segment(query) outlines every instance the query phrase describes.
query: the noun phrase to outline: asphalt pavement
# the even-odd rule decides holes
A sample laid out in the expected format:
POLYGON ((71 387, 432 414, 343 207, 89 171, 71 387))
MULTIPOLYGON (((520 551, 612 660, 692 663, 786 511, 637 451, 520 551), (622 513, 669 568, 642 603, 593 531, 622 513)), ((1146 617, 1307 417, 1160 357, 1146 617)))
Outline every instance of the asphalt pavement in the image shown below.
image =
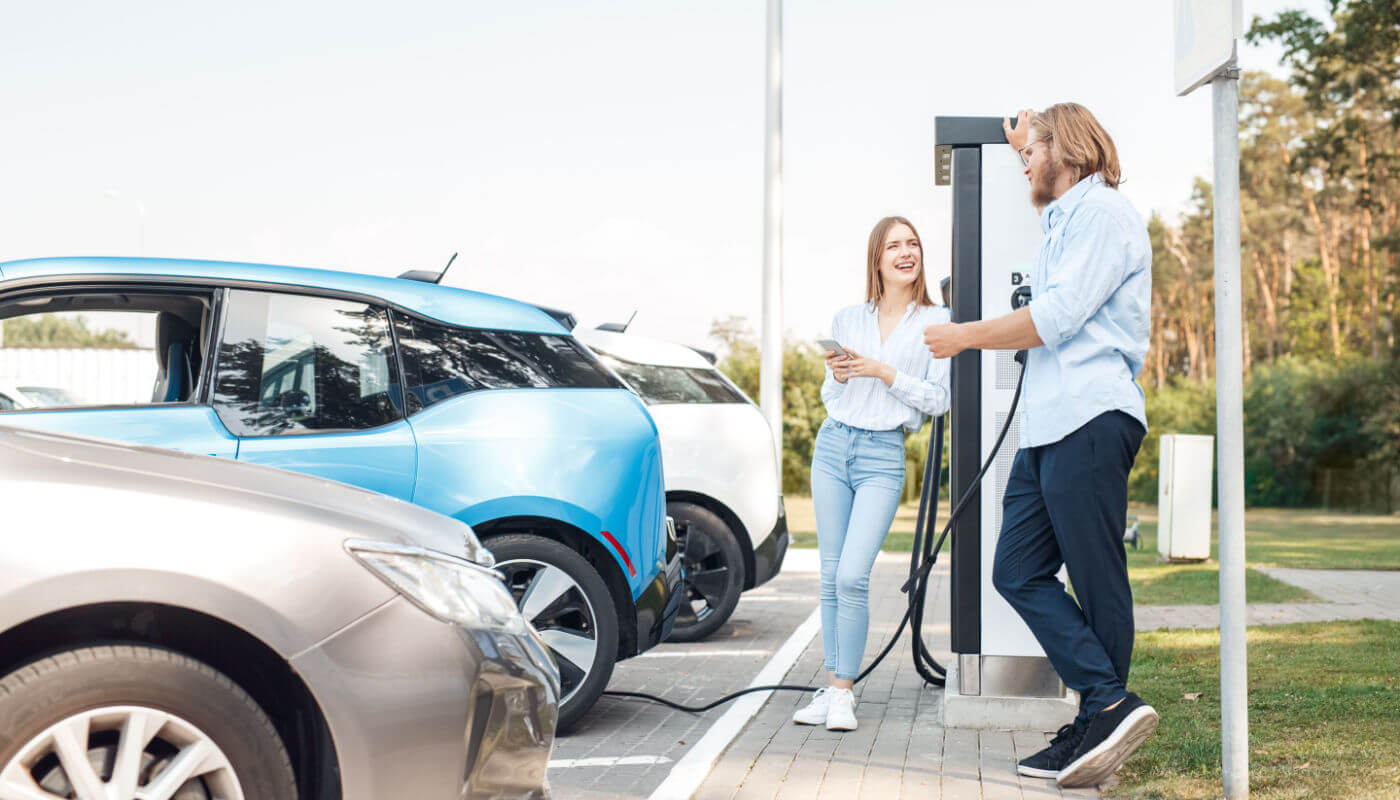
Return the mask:
MULTIPOLYGON (((809 620, 818 603, 818 577, 813 555, 800 553, 785 564, 782 572, 767 584, 745 593, 731 619, 704 642, 664 643, 646 653, 617 665, 608 689, 656 694, 686 705, 703 704, 727 692, 745 687, 770 663, 798 628, 809 620)), ((556 741, 549 776, 556 797, 566 800, 577 798, 650 798, 703 736, 715 726, 734 703, 698 715, 681 712, 656 704, 604 696, 580 725, 556 741)))

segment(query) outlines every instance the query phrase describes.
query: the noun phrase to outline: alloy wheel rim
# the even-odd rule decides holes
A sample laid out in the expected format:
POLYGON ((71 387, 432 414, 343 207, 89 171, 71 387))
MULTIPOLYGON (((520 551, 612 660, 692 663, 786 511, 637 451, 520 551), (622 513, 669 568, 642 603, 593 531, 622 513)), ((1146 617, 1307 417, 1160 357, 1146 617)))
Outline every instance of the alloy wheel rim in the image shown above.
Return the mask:
POLYGON ((560 672, 561 704, 569 702, 586 680, 596 657, 598 647, 596 614, 582 586, 559 567, 532 559, 512 559, 497 563, 495 569, 501 573, 522 614, 538 632, 553 656, 560 672))
POLYGON ((675 625, 686 627, 698 625, 712 615, 721 603, 730 581, 730 568, 717 541, 702 527, 689 523, 677 526, 678 540, 683 565, 684 589, 688 603, 682 604, 675 625))
POLYGON ((226 755, 210 737, 190 722, 168 712, 142 706, 114 705, 89 710, 68 716, 31 738, 0 770, 0 798, 19 800, 62 800, 75 797, 81 800, 245 800, 241 785, 226 755))

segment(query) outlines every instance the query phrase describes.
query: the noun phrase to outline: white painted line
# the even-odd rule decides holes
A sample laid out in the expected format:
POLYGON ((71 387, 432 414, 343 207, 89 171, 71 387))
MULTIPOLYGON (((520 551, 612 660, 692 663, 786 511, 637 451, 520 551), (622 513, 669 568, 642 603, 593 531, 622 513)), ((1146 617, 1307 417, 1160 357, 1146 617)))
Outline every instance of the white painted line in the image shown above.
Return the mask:
MULTIPOLYGON (((649 800, 689 800, 698 789, 720 755, 771 695, 771 690, 746 695, 734 701, 728 710, 705 733, 688 753, 677 762, 666 778, 649 796, 649 800)), ((769 685, 779 683, 820 630, 820 608, 818 605, 747 686, 769 685)))
POLYGON ((671 759, 664 756, 628 756, 626 757, 601 757, 574 759, 557 759, 548 761, 548 769, 554 769, 589 767, 631 766, 652 765, 671 763, 671 759))
POLYGON ((772 650, 744 649, 734 650, 675 650, 659 651, 653 650, 643 654, 637 658, 691 657, 728 656, 771 656, 772 650))
POLYGON ((784 603, 789 604, 810 602, 812 595, 790 596, 754 596, 744 595, 741 599, 741 604, 762 603, 784 603))

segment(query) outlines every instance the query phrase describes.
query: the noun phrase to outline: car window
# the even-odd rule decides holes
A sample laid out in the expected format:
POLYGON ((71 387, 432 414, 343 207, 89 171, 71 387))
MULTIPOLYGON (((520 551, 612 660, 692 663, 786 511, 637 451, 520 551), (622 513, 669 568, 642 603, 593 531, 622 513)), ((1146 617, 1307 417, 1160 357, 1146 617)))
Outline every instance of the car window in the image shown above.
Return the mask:
POLYGON ((398 378, 385 310, 354 301, 243 290, 228 291, 223 331, 218 349, 212 405, 230 430, 238 436, 271 436, 373 428, 401 418, 398 378))
POLYGON ((744 403, 746 398, 730 386, 716 370, 710 369, 645 364, 627 361, 597 350, 601 359, 617 373, 647 404, 710 403, 744 403))
POLYGON ((19 413, 41 409, 110 406, 139 406, 194 402, 197 398, 200 378, 205 366, 204 351, 212 296, 123 287, 119 290, 95 290, 26 296, 0 304, 5 336, 0 351, 0 381, 6 398, 0 410, 19 413))
POLYGON ((395 329, 403 359, 411 411, 452 397, 477 390, 511 388, 624 388, 571 336, 464 328, 426 320, 395 312, 394 318, 395 329))

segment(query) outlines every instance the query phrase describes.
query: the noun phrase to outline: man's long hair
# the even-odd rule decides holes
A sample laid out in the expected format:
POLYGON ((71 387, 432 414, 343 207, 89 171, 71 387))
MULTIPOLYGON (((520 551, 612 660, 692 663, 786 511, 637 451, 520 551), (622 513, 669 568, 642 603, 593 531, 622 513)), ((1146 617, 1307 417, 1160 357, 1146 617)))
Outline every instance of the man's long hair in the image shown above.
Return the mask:
POLYGON ((1117 188, 1121 180, 1121 172, 1116 148, 1110 136, 1088 109, 1076 103, 1060 103, 1051 106, 1033 116, 1030 123, 1037 133, 1038 142, 1049 144, 1051 157, 1057 159, 1061 165, 1074 171, 1076 182, 1097 173, 1108 187, 1117 188))
POLYGON ((928 293, 926 283, 926 266, 923 250, 923 242, 913 224, 907 219, 901 216, 891 216, 880 219, 872 230, 868 243, 868 260, 866 301, 877 305, 883 298, 885 291, 879 267, 884 248, 886 238, 890 229, 897 224, 906 225, 920 243, 920 272, 913 285, 913 293, 916 303, 921 306, 930 306, 934 304, 928 293))

